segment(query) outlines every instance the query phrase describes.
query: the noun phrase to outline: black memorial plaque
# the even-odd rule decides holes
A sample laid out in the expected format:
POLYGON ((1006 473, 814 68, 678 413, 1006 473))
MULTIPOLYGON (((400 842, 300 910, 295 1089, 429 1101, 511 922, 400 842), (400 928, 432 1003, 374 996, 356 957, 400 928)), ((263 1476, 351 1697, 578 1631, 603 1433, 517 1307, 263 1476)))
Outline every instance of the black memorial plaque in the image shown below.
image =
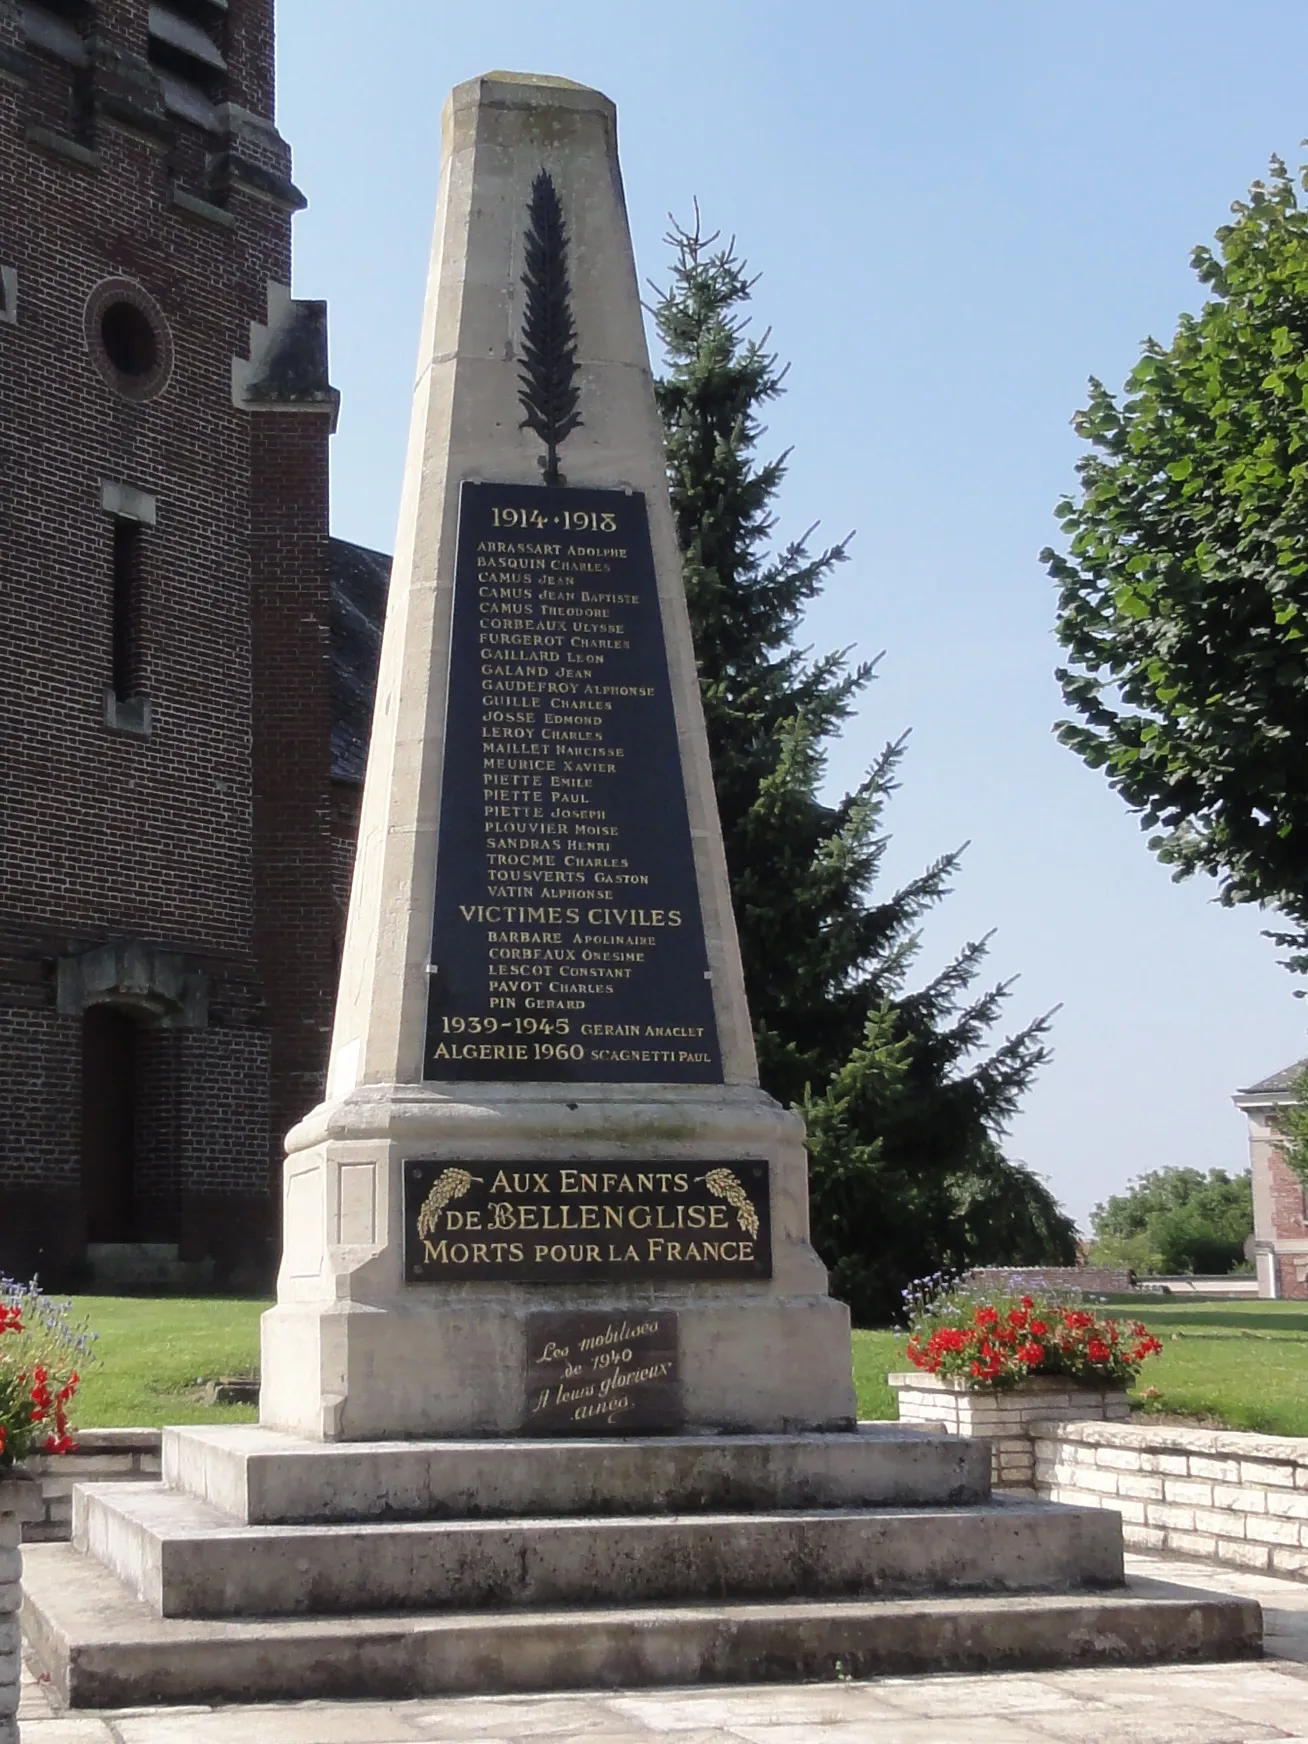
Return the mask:
POLYGON ((541 1436, 676 1433, 683 1423, 676 1313, 645 1313, 638 1310, 626 1315, 595 1312, 538 1313, 527 1317, 524 1431, 541 1436))
POLYGON ((618 1280, 628 1282, 689 1279, 754 1280, 772 1276, 768 1163, 759 1159, 691 1162, 505 1163, 480 1160, 411 1160, 404 1165, 405 1279, 412 1284, 480 1281, 549 1284, 618 1280))
POLYGON ((723 1080, 645 498, 636 492, 466 483, 461 488, 425 1065, 427 1080, 538 1080, 703 1083, 723 1080))

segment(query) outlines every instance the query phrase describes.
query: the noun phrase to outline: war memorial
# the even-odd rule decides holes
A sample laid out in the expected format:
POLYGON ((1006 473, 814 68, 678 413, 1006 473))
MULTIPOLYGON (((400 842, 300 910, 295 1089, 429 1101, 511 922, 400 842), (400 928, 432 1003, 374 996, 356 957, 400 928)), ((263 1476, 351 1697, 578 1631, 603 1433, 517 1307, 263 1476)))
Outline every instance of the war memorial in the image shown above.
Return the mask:
POLYGON ((264 1319, 260 1425, 165 1431, 163 1485, 100 1484, 77 1493, 73 1544, 36 1547, 28 1559, 26 1627, 34 1653, 72 1706, 604 1687, 1232 1656, 1258 1651, 1257 1606, 1125 1579, 1117 1513, 993 1496, 985 1441, 855 1421, 848 1321, 809 1242, 803 1126, 759 1089, 617 156, 615 108, 603 95, 563 80, 495 73, 456 88, 445 110, 443 170, 404 489, 326 1098, 288 1137, 279 1299, 264 1319))

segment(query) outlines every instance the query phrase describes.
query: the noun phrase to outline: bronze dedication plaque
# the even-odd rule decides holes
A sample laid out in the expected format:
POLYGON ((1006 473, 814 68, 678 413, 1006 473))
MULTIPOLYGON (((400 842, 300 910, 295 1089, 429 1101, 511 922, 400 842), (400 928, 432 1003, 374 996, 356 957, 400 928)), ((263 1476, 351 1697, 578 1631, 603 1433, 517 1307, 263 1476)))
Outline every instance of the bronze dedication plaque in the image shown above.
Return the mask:
POLYGON ((548 1284, 617 1280, 629 1282, 693 1279, 727 1281, 765 1279, 772 1275, 768 1163, 760 1158, 723 1161, 560 1163, 412 1160, 404 1165, 405 1276, 409 1283, 484 1281, 548 1284))
POLYGON ((588 1435, 674 1433, 683 1425, 676 1313, 634 1311, 629 1313, 585 1312, 532 1314, 528 1319, 524 1428, 531 1435, 588 1435))

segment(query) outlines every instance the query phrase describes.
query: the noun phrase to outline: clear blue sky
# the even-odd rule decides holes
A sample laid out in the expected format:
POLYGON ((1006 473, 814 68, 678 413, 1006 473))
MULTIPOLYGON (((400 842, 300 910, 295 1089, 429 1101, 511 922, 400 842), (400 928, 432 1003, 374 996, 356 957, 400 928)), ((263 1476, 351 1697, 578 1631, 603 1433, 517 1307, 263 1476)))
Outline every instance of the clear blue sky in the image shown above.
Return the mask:
POLYGON ((707 223, 734 232, 757 272, 756 313, 792 366, 788 394, 771 419, 770 446, 794 448, 782 531, 858 529, 854 558, 810 617, 812 643, 885 652, 879 679, 831 760, 832 785, 852 784, 881 741, 911 726, 911 749, 891 815, 891 877, 904 880, 938 852, 971 840, 956 890, 925 930, 922 973, 991 928, 994 977, 1017 976, 1012 1023, 1062 1002, 1049 1066, 1012 1132, 1008 1149, 1046 1175, 1077 1217, 1137 1172, 1171 1163, 1244 1167, 1245 1137, 1229 1093, 1308 1052, 1307 1015, 1252 912, 1222 911, 1204 886, 1172 884, 1116 796, 1056 743, 1052 588, 1037 560, 1080 447, 1068 426, 1091 372, 1118 386, 1146 333, 1170 338, 1178 311, 1198 302, 1188 258, 1277 151, 1294 161, 1308 126, 1308 7, 1295 0, 1106 0, 1078 8, 1039 0, 872 0, 763 6, 743 0, 610 1, 280 0, 280 119, 311 207, 297 221, 296 292, 330 299, 333 376, 345 399, 334 450, 333 521, 339 536, 391 549, 438 170, 440 108, 451 84, 495 67, 558 73, 602 88, 618 103, 624 173, 640 271, 660 278, 667 213, 687 217, 697 196, 707 223))

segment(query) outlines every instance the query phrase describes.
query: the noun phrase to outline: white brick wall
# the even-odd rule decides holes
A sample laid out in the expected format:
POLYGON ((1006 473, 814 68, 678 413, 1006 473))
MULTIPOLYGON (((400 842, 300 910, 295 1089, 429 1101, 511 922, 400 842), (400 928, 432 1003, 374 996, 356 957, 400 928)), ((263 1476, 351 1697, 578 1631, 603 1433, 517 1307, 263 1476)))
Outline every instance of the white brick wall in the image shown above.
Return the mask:
POLYGON ((71 1536, 71 1495, 74 1484, 105 1481, 142 1481, 161 1477, 161 1430, 127 1428, 83 1431, 77 1435, 77 1447, 71 1454, 59 1456, 33 1455, 25 1461, 24 1469, 39 1482, 43 1505, 40 1516, 23 1526, 23 1542, 66 1540, 71 1536))
POLYGON ((1131 1548, 1195 1555, 1247 1568, 1308 1579, 1308 1438, 1274 1438, 1242 1433, 1124 1423, 1062 1421, 1051 1418, 1030 1424, 1036 1492, 1055 1501, 1117 1509, 1122 1516, 1125 1542, 1131 1548))
POLYGON ((889 1384, 897 1391, 900 1421, 920 1426, 943 1426, 948 1433, 989 1438, 992 1446, 992 1482, 997 1489, 1032 1489, 1036 1481, 1034 1446, 1030 1430, 1036 1422, 1052 1418, 1127 1419, 1129 1407, 1124 1386, 1092 1387, 1054 1377, 1035 1377, 1011 1389, 971 1391, 960 1381, 948 1380, 918 1371, 888 1375, 889 1384))
POLYGON ((17 1714, 21 1670, 19 1616, 21 1597, 21 1567, 20 1534, 23 1523, 36 1517, 41 1509, 39 1493, 32 1482, 0 1475, 0 1744, 18 1744, 17 1714))

